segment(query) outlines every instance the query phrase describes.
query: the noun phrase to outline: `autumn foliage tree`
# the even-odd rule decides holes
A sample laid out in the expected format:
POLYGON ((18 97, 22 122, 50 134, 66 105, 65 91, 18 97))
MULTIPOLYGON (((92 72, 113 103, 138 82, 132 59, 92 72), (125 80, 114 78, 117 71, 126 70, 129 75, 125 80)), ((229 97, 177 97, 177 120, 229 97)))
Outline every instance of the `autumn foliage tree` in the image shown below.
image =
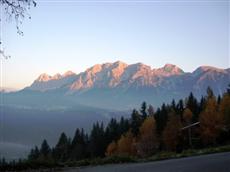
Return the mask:
POLYGON ((189 108, 186 108, 183 113, 183 118, 185 125, 187 125, 191 124, 192 120, 193 114, 189 108))
POLYGON ((107 156, 127 156, 148 157, 160 151, 175 151, 179 152, 189 148, 199 149, 208 145, 212 145, 225 143, 229 143, 230 139, 230 88, 221 96, 217 100, 212 90, 209 87, 207 91, 207 96, 203 96, 199 101, 191 94, 187 99, 183 100, 182 99, 177 102, 174 100, 169 104, 164 104, 154 112, 153 107, 143 103, 140 111, 134 109, 130 118, 121 118, 120 121, 114 118, 109 121, 106 127, 104 127, 103 123, 95 123, 89 135, 82 130, 77 129, 75 134, 72 140, 62 133, 58 142, 54 148, 50 148, 46 140, 43 141, 40 150, 36 147, 32 149, 28 159, 31 163, 38 161, 38 163, 44 163, 49 162, 53 163, 53 159, 58 163, 64 163, 70 161, 77 161, 85 159, 95 158, 107 156))
POLYGON ((150 116, 145 119, 140 128, 140 133, 139 140, 137 144, 137 154, 141 156, 147 156, 151 155, 157 151, 159 144, 159 142, 157 136, 156 129, 156 125, 155 120, 153 116, 150 116))
POLYGON ((114 140, 113 142, 111 142, 108 146, 106 150, 106 156, 111 156, 117 154, 117 144, 114 140))
POLYGON ((122 135, 120 139, 118 140, 117 145, 117 152, 119 155, 123 155, 127 156, 127 155, 131 156, 136 154, 135 145, 135 139, 131 131, 128 131, 126 134, 122 135))
POLYGON ((173 110, 169 115, 168 117, 168 121, 165 128, 163 132, 163 142, 166 150, 172 151, 176 151, 180 141, 181 132, 182 124, 179 116, 178 115, 177 116, 173 110))
POLYGON ((224 118, 223 113, 219 113, 218 109, 218 105, 216 99, 216 98, 213 93, 212 90, 211 91, 210 88, 207 91, 208 95, 207 96, 207 101, 205 107, 205 108, 200 115, 200 131, 201 139, 204 144, 215 144, 216 142, 216 140, 220 133, 223 128, 224 124, 224 118))
POLYGON ((220 114, 222 114, 224 119, 225 127, 225 128, 229 133, 230 129, 230 94, 226 93, 223 96, 222 101, 221 99, 219 110, 220 114))
MULTIPOLYGON (((192 111, 188 108, 186 108, 183 113, 183 120, 184 126, 189 126, 192 122, 193 115, 192 111)), ((188 140, 189 146, 192 147, 192 129, 193 128, 189 127, 186 129, 188 133, 188 136, 186 137, 187 139, 185 140, 188 140)))

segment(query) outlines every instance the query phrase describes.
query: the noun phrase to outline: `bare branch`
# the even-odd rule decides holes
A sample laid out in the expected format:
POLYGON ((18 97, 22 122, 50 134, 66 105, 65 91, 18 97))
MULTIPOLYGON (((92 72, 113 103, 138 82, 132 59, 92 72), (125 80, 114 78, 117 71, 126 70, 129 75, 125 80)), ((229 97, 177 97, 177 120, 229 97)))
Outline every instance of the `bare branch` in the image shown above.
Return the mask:
POLYGON ((34 0, 0 0, 0 3, 2 7, 3 7, 8 18, 13 18, 15 19, 17 32, 18 34, 23 35, 23 33, 20 29, 20 25, 25 17, 28 17, 30 19, 31 17, 27 11, 29 10, 31 6, 36 7, 37 4, 36 3, 34 0))

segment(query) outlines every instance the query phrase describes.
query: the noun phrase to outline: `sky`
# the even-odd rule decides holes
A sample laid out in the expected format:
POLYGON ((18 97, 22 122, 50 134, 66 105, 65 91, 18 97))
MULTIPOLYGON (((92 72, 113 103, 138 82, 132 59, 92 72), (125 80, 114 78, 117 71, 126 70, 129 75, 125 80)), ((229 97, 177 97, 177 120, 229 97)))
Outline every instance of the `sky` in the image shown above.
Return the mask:
POLYGON ((215 66, 221 68, 230 68, 229 32, 230 8, 228 0, 172 0, 164 0, 160 1, 156 0, 123 0, 125 1, 115 0, 100 1, 92 0, 79 1, 69 0, 37 0, 37 8, 31 8, 29 12, 31 19, 26 18, 20 26, 21 30, 24 32, 24 36, 18 36, 14 20, 6 19, 2 20, 2 24, 1 31, 4 51, 12 57, 6 60, 1 57, 1 86, 20 89, 30 85, 41 73, 47 73, 51 75, 58 73, 63 73, 69 70, 77 73, 81 72, 94 65, 109 62, 121 61, 131 64, 139 62, 149 65, 153 68, 158 68, 167 63, 175 64, 187 72, 191 72, 200 66, 205 65, 215 66))

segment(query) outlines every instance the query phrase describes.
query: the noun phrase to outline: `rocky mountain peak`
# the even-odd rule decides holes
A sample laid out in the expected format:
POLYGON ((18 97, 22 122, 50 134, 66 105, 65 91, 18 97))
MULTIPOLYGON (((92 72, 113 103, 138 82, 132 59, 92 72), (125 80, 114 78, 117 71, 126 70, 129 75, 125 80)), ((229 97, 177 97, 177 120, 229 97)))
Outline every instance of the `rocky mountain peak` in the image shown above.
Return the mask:
POLYGON ((184 73, 184 71, 175 65, 171 64, 166 64, 161 68, 160 68, 153 70, 157 75, 168 76, 176 75, 180 75, 184 73))
POLYGON ((73 75, 75 75, 75 73, 69 70, 70 71, 67 71, 61 76, 66 77, 73 75))
POLYGON ((52 77, 49 75, 45 73, 42 73, 36 80, 36 81, 41 82, 45 82, 49 81, 52 77))

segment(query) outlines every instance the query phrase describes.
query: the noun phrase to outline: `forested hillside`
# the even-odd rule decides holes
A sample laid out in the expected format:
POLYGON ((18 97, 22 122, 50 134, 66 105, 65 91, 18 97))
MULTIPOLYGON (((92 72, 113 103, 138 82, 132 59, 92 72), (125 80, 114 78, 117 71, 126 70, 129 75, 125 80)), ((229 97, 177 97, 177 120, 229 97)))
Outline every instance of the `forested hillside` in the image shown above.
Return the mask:
MULTIPOLYGON (((36 167, 39 166, 54 166, 60 164, 74 162, 81 160, 108 156, 132 156, 142 158, 150 156, 162 151, 179 152, 190 148, 197 149, 205 148, 210 146, 214 146, 228 144, 230 143, 230 86, 222 96, 215 97, 211 88, 207 88, 207 95, 198 100, 194 97, 192 93, 185 99, 177 102, 173 101, 169 104, 162 104, 161 108, 154 109, 153 105, 147 105, 147 103, 143 102, 139 110, 134 109, 129 120, 121 117, 120 121, 112 118, 106 127, 103 123, 96 122, 93 127, 90 133, 86 133, 83 129, 77 128, 74 136, 72 139, 64 133, 61 133, 58 143, 54 147, 50 147, 46 140, 43 141, 40 147, 35 146, 31 151, 27 159, 23 161, 28 166, 36 167)), ((6 163, 4 159, 0 162, 8 167, 12 165, 6 163)))

